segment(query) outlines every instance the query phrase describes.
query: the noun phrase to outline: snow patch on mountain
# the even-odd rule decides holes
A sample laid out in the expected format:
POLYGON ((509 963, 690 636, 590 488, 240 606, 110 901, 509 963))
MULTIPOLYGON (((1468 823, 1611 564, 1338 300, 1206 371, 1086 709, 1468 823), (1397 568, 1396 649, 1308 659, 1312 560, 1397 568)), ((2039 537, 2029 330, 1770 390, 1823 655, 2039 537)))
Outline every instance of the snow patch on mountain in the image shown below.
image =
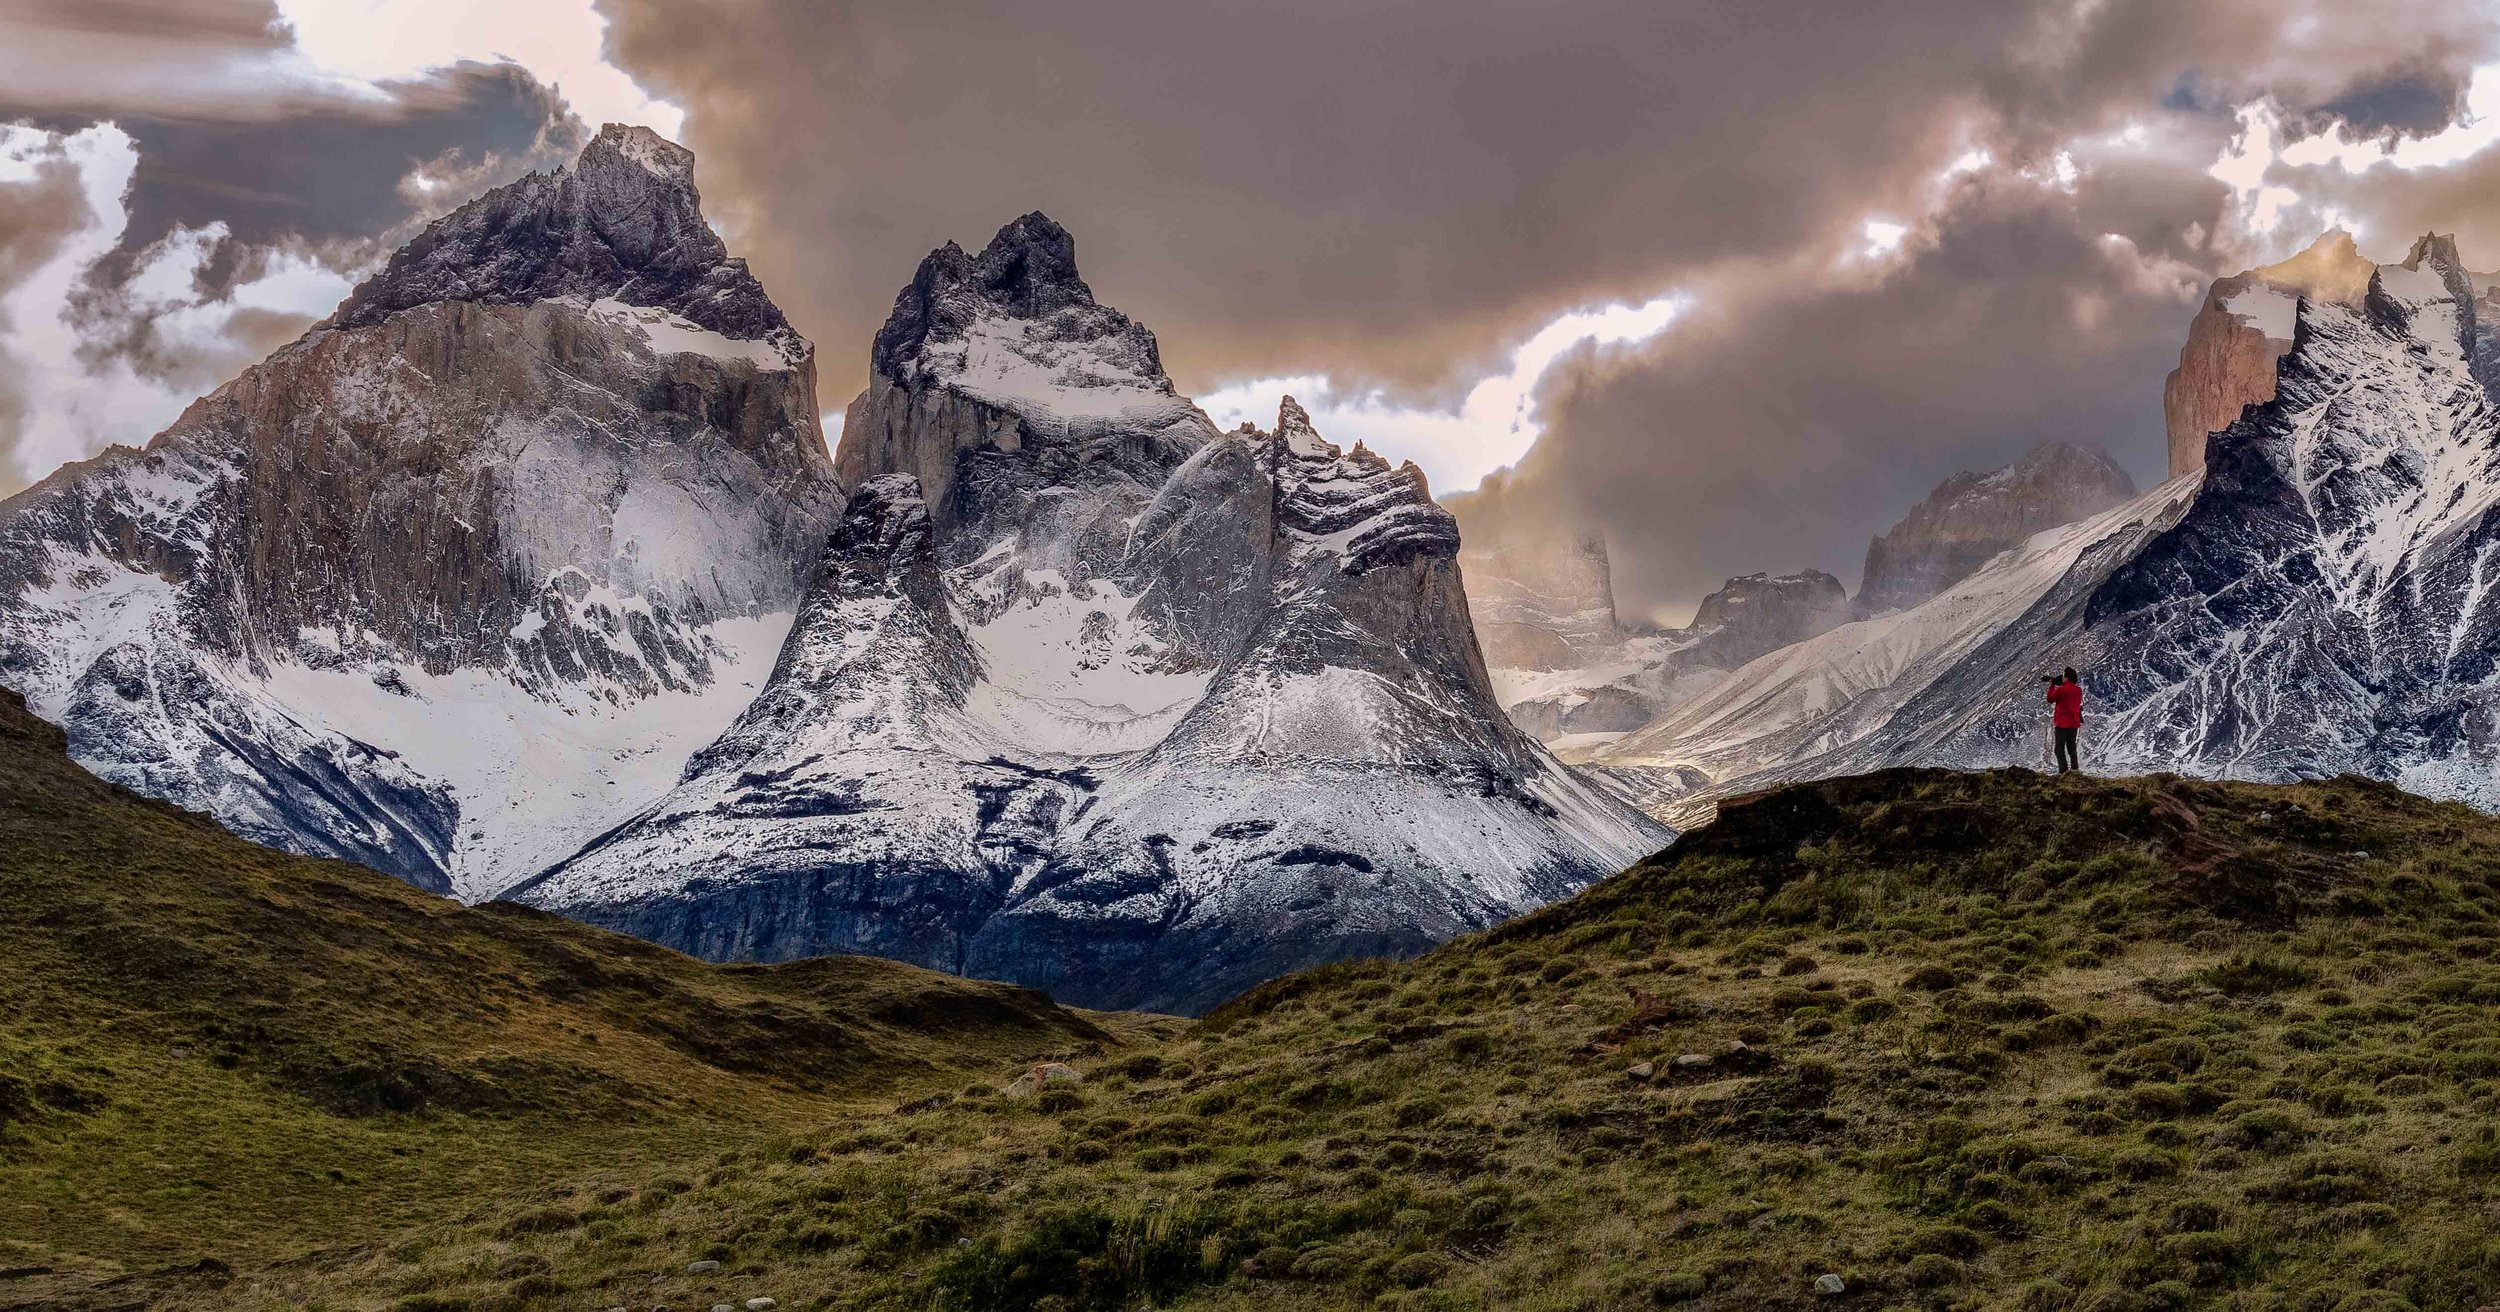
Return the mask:
POLYGON ((2270 341, 2291 342, 2296 322, 2300 298, 2297 293, 2270 286, 2261 285, 2219 301, 2220 306, 2242 323, 2259 331, 2270 341))
POLYGON ((656 354, 671 355, 692 354, 718 360, 742 362, 759 369, 776 370, 788 369, 805 357, 799 338, 785 335, 778 339, 737 339, 705 328, 662 308, 630 305, 611 296, 590 302, 585 309, 593 320, 625 326, 656 354))

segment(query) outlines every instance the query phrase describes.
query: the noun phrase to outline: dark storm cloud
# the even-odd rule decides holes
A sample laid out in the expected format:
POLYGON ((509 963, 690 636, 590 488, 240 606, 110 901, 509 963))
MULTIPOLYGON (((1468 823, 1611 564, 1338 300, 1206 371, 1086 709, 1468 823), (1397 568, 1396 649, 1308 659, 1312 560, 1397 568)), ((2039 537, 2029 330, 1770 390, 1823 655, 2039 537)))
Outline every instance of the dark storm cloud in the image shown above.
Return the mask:
POLYGON ((1807 0, 1705 5, 1593 0, 1538 5, 1291 0, 1262 6, 1183 6, 1116 0, 1039 7, 970 1, 823 5, 812 0, 605 0, 614 50, 630 72, 686 108, 704 179, 769 284, 839 363, 854 358, 920 255, 943 239, 979 240, 1005 218, 1038 206, 1072 226, 1089 274, 1160 331, 1176 364, 1199 376, 1329 366, 1422 383, 1572 304, 1651 294, 1710 261, 1782 255, 1871 209, 1902 208, 1962 134, 1998 140, 2010 157, 2045 149, 2074 130, 2148 112, 2191 69, 2237 94, 2276 83, 2306 107, 2399 57, 2454 73, 2488 35, 2489 18, 2391 3, 2317 6, 2317 24, 2298 34, 2274 2, 2039 4, 1946 0, 1859 17, 1807 0))
POLYGON ((2466 84, 2451 73, 2434 70, 2422 73, 2404 73, 2359 86, 2320 105, 2296 125, 2304 134, 2329 131, 2340 125, 2348 130, 2347 135, 2359 139, 2386 139, 2429 136, 2456 121, 2463 109, 2466 84))
POLYGON ((2042 439, 2102 445, 2124 456, 2142 483, 2158 479, 2159 394, 2202 279, 2105 237, 2088 199, 2016 180, 1968 186, 1952 202, 1932 239, 1881 281, 1842 286, 1776 271, 1712 286, 1685 320, 1639 352, 1590 356, 1548 383, 1548 436, 1518 469, 1496 477, 1462 509, 1462 522, 1489 533, 1515 523, 1600 522, 1616 547, 1616 583, 1626 602, 1675 616, 1734 573, 1823 568, 1853 580, 1870 535, 1956 469, 1992 467, 2042 439))
POLYGON ((281 120, 173 118, 143 113, 112 116, 138 147, 139 163, 129 198, 129 244, 144 247, 178 226, 225 223, 237 241, 256 245, 292 236, 314 241, 378 239, 422 211, 436 211, 467 196, 410 194, 403 184, 413 171, 450 182, 486 170, 459 189, 470 193, 534 168, 554 167, 572 158, 583 139, 559 97, 517 66, 467 63, 444 69, 420 81, 382 83, 390 113, 366 113, 355 107, 281 120))

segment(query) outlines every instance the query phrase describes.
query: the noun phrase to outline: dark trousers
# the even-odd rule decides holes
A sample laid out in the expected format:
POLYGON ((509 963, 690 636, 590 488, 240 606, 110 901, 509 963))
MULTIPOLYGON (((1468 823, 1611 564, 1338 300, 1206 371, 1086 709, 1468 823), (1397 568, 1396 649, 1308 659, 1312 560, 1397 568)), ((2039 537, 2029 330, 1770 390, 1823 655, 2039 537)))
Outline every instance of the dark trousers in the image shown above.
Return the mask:
POLYGON ((2063 773, 2080 769, 2077 742, 2078 729, 2059 727, 2054 729, 2054 738, 2058 772, 2063 773))

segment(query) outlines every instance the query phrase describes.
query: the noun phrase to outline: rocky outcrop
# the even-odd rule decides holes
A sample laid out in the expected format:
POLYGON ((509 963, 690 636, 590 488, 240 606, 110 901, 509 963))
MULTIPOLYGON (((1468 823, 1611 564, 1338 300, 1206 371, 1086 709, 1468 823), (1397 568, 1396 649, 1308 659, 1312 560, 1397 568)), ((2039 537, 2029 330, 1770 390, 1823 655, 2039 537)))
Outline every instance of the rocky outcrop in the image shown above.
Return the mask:
POLYGON ((261 842, 371 863, 426 887, 482 895, 557 857, 655 797, 760 683, 840 498, 818 426, 812 353, 702 222, 686 153, 637 129, 608 128, 569 170, 522 179, 439 220, 324 324, 194 405, 143 450, 115 448, 0 504, 0 677, 67 729, 74 754, 106 777, 204 811, 261 842))
POLYGON ((1038 986, 1085 1005, 1194 1010, 1284 971, 1352 955, 1411 952, 1578 888, 1668 835, 1560 766, 1499 716, 1459 582, 1457 529, 1415 468, 1326 443, 1289 399, 1274 431, 1217 432, 1163 375, 1151 333, 1093 298, 1059 225, 1030 214, 974 256, 948 245, 924 261, 871 350, 871 386, 852 407, 836 464, 862 489, 771 682, 750 712, 662 803, 517 894, 527 901, 717 957, 863 950, 1038 986))
POLYGON ((2292 348, 2292 330, 2300 299, 2356 305, 2366 291, 2374 266, 2359 253, 2349 233, 2335 228, 2292 259, 2216 280, 2193 320, 2176 369, 2165 379, 2163 399, 2170 477, 2203 468, 2208 435, 2231 426, 2247 406, 2270 400, 2275 394, 2278 361, 2292 348))
POLYGON ((1729 579, 1720 589, 1706 596, 1684 632, 1693 638, 1686 650, 1688 663, 1732 669, 1764 653, 1829 630, 1850 619, 1850 600, 1845 589, 1834 576, 1815 569, 1777 577, 1759 573, 1729 579))
POLYGON ((589 301, 609 296, 629 306, 664 310, 711 332, 736 339, 795 344, 796 334, 741 259, 732 258, 702 216, 692 153, 642 127, 610 124, 562 171, 533 175, 488 194, 430 225, 352 293, 326 324, 339 329, 375 326, 401 311, 428 304, 528 305, 567 298, 589 301))
POLYGON ((2013 464, 1985 474, 1959 473, 1947 479, 1901 520, 1869 544, 1857 607, 1863 615, 1917 606, 1969 576, 1993 558, 2042 531, 2078 521, 2132 498, 2137 493, 2132 479, 2103 452, 2054 441, 2037 446, 2013 464))
POLYGON ((1461 561, 1478 637, 1487 661, 1496 667, 1540 672, 1583 666, 1621 642, 1625 635, 1615 610, 1609 561, 1603 537, 1552 536, 1523 539, 1463 551, 1461 561))

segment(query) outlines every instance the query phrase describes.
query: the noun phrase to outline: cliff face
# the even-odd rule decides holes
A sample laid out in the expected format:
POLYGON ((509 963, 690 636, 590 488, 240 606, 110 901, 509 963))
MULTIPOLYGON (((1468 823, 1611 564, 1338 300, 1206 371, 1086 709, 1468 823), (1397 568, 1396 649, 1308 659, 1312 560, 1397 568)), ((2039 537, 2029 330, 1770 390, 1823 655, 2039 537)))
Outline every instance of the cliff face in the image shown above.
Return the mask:
POLYGON ((1610 567, 1603 537, 1540 537, 1463 551, 1460 558, 1477 632, 1486 659, 1494 667, 1525 670, 1557 670, 1585 664, 1624 638, 1613 601, 1610 567))
POLYGON ((1688 651, 1693 662, 1732 669, 1766 652, 1809 638, 1847 621, 1851 615, 1849 596, 1836 578, 1821 571, 1811 570, 1783 576, 1756 574, 1733 578, 1703 600, 1686 632, 1696 637, 1688 651))
POLYGON ((2169 477, 2203 468, 2208 435, 2230 426, 2247 406, 2273 399, 2279 361, 2291 349, 2296 310, 2301 299, 2356 306, 2365 295, 2374 266, 2358 252, 2350 235, 2339 229, 2324 234, 2310 248, 2289 260, 2216 280, 2193 320, 2177 367, 2164 381, 2164 405, 2169 477))
POLYGON ((2010 466, 1984 474, 1962 473, 1950 477, 1900 521, 1869 544, 1857 609, 1868 615, 1915 606, 1940 593, 2035 534, 2094 515, 2136 495, 2133 481, 2106 454, 2063 443, 2044 443, 2010 466))

